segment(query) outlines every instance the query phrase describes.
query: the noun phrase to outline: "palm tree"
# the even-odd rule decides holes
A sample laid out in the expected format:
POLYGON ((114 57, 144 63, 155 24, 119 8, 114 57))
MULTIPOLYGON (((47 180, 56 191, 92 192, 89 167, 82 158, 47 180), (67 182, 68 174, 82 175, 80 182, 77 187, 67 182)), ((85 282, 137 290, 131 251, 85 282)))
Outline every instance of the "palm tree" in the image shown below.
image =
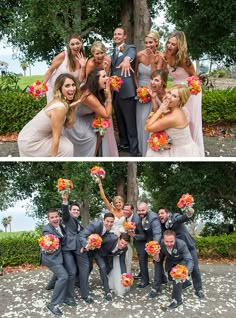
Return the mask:
POLYGON ((25 77, 26 75, 26 71, 29 65, 29 63, 27 61, 23 60, 22 60, 20 64, 21 68, 23 69, 24 75, 25 77))
POLYGON ((2 220, 2 223, 5 229, 5 232, 7 232, 7 227, 9 223, 9 218, 8 217, 4 217, 2 220))
POLYGON ((8 216, 8 220, 9 224, 8 222, 10 228, 10 232, 11 232, 11 228, 12 216, 8 216))

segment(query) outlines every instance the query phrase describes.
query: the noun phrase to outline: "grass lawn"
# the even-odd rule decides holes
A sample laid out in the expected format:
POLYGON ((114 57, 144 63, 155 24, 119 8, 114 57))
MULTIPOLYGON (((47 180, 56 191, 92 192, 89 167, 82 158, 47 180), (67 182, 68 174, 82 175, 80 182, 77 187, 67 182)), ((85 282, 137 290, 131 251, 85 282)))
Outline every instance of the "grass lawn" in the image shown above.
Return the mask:
POLYGON ((32 231, 19 231, 17 232, 0 232, 0 240, 1 238, 12 237, 18 237, 25 233, 34 232, 32 231))
POLYGON ((40 81, 43 79, 44 75, 34 75, 32 76, 24 76, 20 77, 19 85, 21 89, 25 89, 28 86, 32 84, 37 80, 41 80, 40 81))

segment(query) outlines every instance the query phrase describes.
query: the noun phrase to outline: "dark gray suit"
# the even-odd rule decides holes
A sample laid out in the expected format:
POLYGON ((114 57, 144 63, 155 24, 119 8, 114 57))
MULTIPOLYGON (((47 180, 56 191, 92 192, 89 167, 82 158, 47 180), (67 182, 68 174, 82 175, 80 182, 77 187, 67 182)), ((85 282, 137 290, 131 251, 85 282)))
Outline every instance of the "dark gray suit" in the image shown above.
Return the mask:
MULTIPOLYGON (((166 256, 166 263, 165 268, 168 273, 169 279, 172 280, 172 279, 169 273, 172 267, 173 267, 178 264, 181 264, 186 266, 190 275, 191 271, 192 272, 194 266, 192 257, 185 242, 179 239, 176 239, 176 242, 172 250, 172 253, 170 254, 162 240, 161 245, 161 253, 160 257, 165 256, 166 256)), ((178 302, 182 302, 182 283, 176 283, 174 280, 173 283, 172 299, 174 299, 178 302)))
POLYGON ((124 44, 124 50, 117 55, 115 47, 112 57, 111 71, 111 75, 116 75, 122 78, 123 82, 122 86, 119 92, 113 91, 113 103, 116 115, 117 122, 119 131, 119 139, 120 145, 129 145, 130 151, 131 154, 136 155, 138 154, 138 141, 137 137, 136 114, 136 101, 134 98, 136 95, 136 89, 134 81, 134 76, 132 71, 130 71, 130 76, 125 77, 121 75, 121 68, 117 69, 116 67, 123 61, 126 56, 130 57, 134 61, 136 54, 136 49, 134 45, 130 45, 124 44))
POLYGON ((177 238, 182 240, 186 243, 194 262, 194 267, 191 276, 193 281, 193 285, 196 291, 202 290, 202 283, 200 271, 198 262, 197 249, 196 251, 195 241, 191 235, 190 234, 185 224, 183 223, 189 221, 189 217, 186 214, 182 215, 178 213, 173 213, 175 214, 170 213, 170 217, 169 218, 165 223, 166 224, 162 224, 163 230, 169 229, 173 230, 176 234, 177 238))
POLYGON ((109 233, 105 235, 101 248, 96 252, 104 259, 106 265, 107 273, 108 274, 113 268, 113 257, 119 255, 120 266, 121 270, 121 274, 126 273, 126 266, 125 261, 126 253, 128 249, 127 247, 121 250, 119 249, 115 252, 113 252, 113 251, 117 245, 118 241, 118 236, 113 233, 109 233))
MULTIPOLYGON (((146 284, 150 283, 149 282, 148 263, 148 255, 145 250, 145 243, 146 243, 153 240, 158 242, 159 243, 160 243, 162 236, 161 224, 156 213, 149 211, 146 217, 144 222, 142 222, 143 229, 146 236, 146 241, 144 244, 143 249, 140 256, 141 262, 141 266, 140 264, 142 282, 146 284)), ((160 262, 158 262, 154 261, 154 285, 153 288, 160 292, 161 286, 162 266, 160 262)))
MULTIPOLYGON (((80 276, 84 278, 82 281, 84 281, 86 278, 88 281, 89 273, 92 269, 92 265, 93 259, 94 257, 99 268, 100 276, 104 287, 105 293, 109 293, 110 291, 108 283, 107 271, 106 264, 103 258, 98 254, 96 250, 94 251, 84 252, 79 254, 79 255, 83 262, 82 271, 80 276)), ((103 241, 107 234, 106 232, 103 234, 104 227, 102 219, 91 223, 79 233, 79 239, 81 246, 85 248, 88 244, 87 239, 88 236, 95 233, 101 236, 103 241)), ((87 287, 85 286, 85 288, 89 288, 87 287)))
MULTIPOLYGON (((49 254, 41 250, 41 260, 42 264, 48 267, 53 273, 57 278, 53 292, 51 300, 51 304, 54 305, 61 304, 65 301, 74 297, 71 293, 70 286, 71 280, 74 278, 69 276, 67 271, 63 264, 63 260, 62 249, 64 243, 65 237, 60 234, 50 223, 44 226, 42 231, 43 235, 52 234, 58 237, 60 241, 60 245, 58 250, 56 250, 53 254, 49 254)), ((62 233, 66 234, 61 226, 60 226, 62 233)))

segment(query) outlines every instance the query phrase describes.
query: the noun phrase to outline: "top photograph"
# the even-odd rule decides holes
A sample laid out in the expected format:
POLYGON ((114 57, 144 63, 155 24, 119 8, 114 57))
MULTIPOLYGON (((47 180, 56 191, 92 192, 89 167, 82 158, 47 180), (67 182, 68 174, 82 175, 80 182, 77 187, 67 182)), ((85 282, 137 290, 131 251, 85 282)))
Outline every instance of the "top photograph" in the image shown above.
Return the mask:
POLYGON ((68 0, 66 4, 47 3, 45 7, 39 2, 29 6, 30 0, 24 0, 21 7, 9 1, 9 10, 1 10, 2 25, 0 29, 0 102, 1 111, 0 132, 0 157, 75 158, 106 157, 112 158, 125 157, 157 158, 156 160, 167 158, 197 158, 236 157, 236 52, 234 43, 236 22, 233 16, 235 4, 227 0, 223 3, 217 0, 213 10, 210 3, 200 7, 198 1, 186 7, 180 2, 164 0, 158 4, 154 1, 141 0, 137 1, 76 2, 68 0), (224 26, 221 20, 225 13, 224 26))

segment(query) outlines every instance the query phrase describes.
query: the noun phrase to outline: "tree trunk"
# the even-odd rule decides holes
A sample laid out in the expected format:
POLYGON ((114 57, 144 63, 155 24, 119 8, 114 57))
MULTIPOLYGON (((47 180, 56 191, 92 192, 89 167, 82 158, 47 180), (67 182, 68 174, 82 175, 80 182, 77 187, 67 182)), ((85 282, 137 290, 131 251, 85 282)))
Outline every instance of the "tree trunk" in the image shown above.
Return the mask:
POLYGON ((120 178, 117 183, 117 187, 116 185, 117 191, 117 195, 121 196, 123 199, 125 203, 126 201, 126 196, 124 188, 125 188, 125 180, 124 178, 120 178))
POLYGON ((6 233, 7 231, 7 225, 4 225, 5 231, 6 233))
POLYGON ((89 186, 85 185, 83 191, 82 189, 82 193, 84 193, 83 199, 81 201, 77 200, 81 203, 80 208, 80 212, 81 216, 82 224, 84 227, 88 225, 89 223, 90 216, 89 207, 89 200, 85 198, 88 198, 88 195, 86 195, 89 191, 88 187, 89 186))
POLYGON ((127 190, 127 200, 128 202, 133 204, 135 208, 136 209, 138 197, 138 193, 137 176, 137 162, 128 162, 128 171, 127 190))
POLYGON ((151 23, 150 15, 148 7, 147 0, 135 0, 133 1, 134 5, 133 16, 135 17, 134 22, 134 42, 133 42, 136 47, 137 51, 143 50, 144 46, 144 39, 146 34, 150 31, 151 23))
POLYGON ((127 36, 126 41, 127 44, 133 44, 134 42, 134 33, 133 14, 133 2, 136 2, 132 0, 124 0, 122 1, 121 2, 121 22, 122 26, 126 32, 127 36))

